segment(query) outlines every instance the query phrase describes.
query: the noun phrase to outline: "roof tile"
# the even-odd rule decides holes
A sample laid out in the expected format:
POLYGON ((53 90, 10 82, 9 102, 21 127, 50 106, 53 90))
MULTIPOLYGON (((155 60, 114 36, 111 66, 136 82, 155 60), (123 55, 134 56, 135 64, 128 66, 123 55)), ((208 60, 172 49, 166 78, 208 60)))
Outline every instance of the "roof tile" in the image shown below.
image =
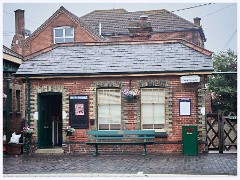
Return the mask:
POLYGON ((110 73, 141 73, 154 72, 158 73, 168 71, 180 71, 182 72, 191 70, 192 71, 213 71, 213 65, 211 57, 206 55, 180 43, 162 44, 151 43, 149 44, 137 44, 97 45, 79 45, 62 47, 60 46, 50 51, 23 62, 16 74, 19 75, 34 75, 38 74, 40 75, 49 74, 53 75, 69 73, 70 74, 87 74, 110 73))

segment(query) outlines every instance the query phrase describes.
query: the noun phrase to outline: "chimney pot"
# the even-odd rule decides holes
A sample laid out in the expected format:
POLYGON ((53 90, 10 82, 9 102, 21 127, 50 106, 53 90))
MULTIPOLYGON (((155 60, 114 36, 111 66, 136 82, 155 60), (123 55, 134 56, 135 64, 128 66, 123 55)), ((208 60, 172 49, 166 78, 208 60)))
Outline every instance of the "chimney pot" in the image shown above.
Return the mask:
POLYGON ((195 24, 199 26, 200 26, 200 22, 201 18, 196 17, 195 19, 194 17, 194 24, 195 24))
POLYGON ((148 20, 148 16, 146 15, 141 15, 140 18, 141 23, 142 22, 146 22, 148 20))

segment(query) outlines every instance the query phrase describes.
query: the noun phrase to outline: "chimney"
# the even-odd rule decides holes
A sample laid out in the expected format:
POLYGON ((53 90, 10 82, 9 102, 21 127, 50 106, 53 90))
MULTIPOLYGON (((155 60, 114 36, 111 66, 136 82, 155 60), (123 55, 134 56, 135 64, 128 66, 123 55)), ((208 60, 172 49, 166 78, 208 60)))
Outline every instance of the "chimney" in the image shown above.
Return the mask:
POLYGON ((201 18, 196 17, 195 19, 194 17, 194 24, 197 24, 195 25, 200 26, 200 22, 201 18))
POLYGON ((140 22, 144 22, 143 23, 147 22, 148 18, 148 16, 146 15, 141 15, 140 18, 140 22))
POLYGON ((21 36, 25 37, 25 27, 24 14, 24 10, 19 9, 13 12, 15 12, 15 34, 18 35, 23 35, 21 36))

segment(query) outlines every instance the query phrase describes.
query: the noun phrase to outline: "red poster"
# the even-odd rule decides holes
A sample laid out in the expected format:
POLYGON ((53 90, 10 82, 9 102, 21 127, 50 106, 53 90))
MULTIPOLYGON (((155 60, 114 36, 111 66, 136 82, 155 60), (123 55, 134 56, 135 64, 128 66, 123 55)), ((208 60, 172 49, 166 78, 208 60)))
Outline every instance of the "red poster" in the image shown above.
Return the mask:
POLYGON ((80 115, 84 115, 84 104, 75 104, 75 114, 76 116, 80 115))

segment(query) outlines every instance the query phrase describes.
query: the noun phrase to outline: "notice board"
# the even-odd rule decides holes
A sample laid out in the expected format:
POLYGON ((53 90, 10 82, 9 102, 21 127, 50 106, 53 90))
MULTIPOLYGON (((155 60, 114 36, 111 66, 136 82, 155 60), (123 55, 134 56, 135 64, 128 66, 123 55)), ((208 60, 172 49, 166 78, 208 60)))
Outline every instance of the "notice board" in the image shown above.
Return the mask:
POLYGON ((69 98, 69 104, 70 126, 74 128, 83 129, 87 129, 89 126, 88 107, 88 102, 89 100, 87 95, 71 95, 69 98))
POLYGON ((181 98, 183 99, 179 99, 179 115, 182 116, 191 116, 191 99, 187 98, 181 98))

